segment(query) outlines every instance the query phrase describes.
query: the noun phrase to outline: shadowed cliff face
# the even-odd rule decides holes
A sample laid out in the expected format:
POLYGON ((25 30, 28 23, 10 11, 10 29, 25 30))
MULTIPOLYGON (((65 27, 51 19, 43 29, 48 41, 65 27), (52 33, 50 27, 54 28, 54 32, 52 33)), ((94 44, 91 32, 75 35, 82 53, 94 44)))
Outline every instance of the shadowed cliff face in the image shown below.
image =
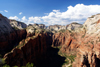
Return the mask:
POLYGON ((22 44, 26 41, 28 40, 28 42, 22 46, 22 47, 18 49, 19 48, 15 48, 10 52, 12 53, 5 54, 4 58, 7 59, 4 61, 6 61, 8 65, 12 66, 16 65, 20 67, 20 66, 25 65, 26 65, 26 63, 30 62, 34 63, 36 67, 61 67, 61 66, 64 62, 65 58, 58 55, 58 53, 59 49, 55 48, 53 48, 51 47, 52 43, 52 36, 50 36, 50 35, 46 33, 42 33, 42 34, 37 35, 37 37, 33 38, 29 38, 24 41, 23 42, 22 44))
POLYGON ((18 44, 22 39, 26 38, 27 33, 26 30, 19 30, 12 32, 9 34, 4 34, 0 36, 0 54, 4 55, 6 53, 12 50, 14 46, 15 48, 16 44, 17 46, 18 44))

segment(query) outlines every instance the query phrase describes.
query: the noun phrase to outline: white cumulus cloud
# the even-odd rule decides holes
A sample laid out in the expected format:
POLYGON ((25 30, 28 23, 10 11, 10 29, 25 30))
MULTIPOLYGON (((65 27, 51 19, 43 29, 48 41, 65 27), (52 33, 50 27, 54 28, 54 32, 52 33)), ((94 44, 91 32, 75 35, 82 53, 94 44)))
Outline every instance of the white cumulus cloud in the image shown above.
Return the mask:
POLYGON ((25 22, 27 24, 31 24, 29 23, 28 23, 28 19, 27 21, 26 16, 24 16, 21 18, 21 22, 25 22))
POLYGON ((81 4, 77 4, 74 6, 70 6, 66 7, 69 9, 67 11, 67 8, 65 12, 61 12, 60 10, 54 10, 47 15, 48 16, 43 16, 42 19, 44 22, 47 22, 47 25, 52 24, 60 24, 64 25, 68 24, 72 22, 84 23, 86 19, 92 15, 94 15, 100 13, 100 9, 99 11, 100 7, 100 5, 87 5, 81 4))
POLYGON ((18 14, 21 15, 23 13, 21 12, 18 14))
MULTIPOLYGON (((45 23, 45 25, 52 25, 57 24, 66 25, 71 23, 72 22, 84 23, 88 17, 89 17, 96 14, 100 13, 100 5, 90 5, 78 4, 74 5, 76 6, 71 6, 71 5, 66 8, 66 11, 62 12, 59 10, 52 10, 52 12, 48 13, 44 13, 45 15, 41 17, 34 17, 32 16, 27 19, 26 19, 25 15, 21 20, 23 20, 24 22, 24 19, 27 24, 32 23, 45 23)), ((16 18, 18 19, 17 16, 16 18)))
POLYGON ((21 21, 20 20, 17 16, 12 17, 11 15, 9 18, 10 19, 17 20, 21 21))
POLYGON ((40 23, 41 21, 41 17, 32 17, 34 16, 30 17, 29 18, 30 23, 32 21, 36 23, 40 23))
POLYGON ((27 21, 26 17, 24 15, 22 18, 22 21, 27 21))
POLYGON ((3 11, 7 12, 9 11, 5 10, 3 11))

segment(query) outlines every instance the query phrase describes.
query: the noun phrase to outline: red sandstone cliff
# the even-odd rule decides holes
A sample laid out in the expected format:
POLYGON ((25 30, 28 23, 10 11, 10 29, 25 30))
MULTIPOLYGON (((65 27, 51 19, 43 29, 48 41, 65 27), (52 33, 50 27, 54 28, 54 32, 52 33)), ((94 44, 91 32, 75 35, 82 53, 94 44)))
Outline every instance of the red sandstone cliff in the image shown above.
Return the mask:
POLYGON ((67 54, 76 54, 76 51, 78 47, 79 47, 81 42, 80 40, 81 40, 82 35, 84 35, 85 34, 85 31, 80 31, 80 33, 77 32, 74 32, 74 31, 68 31, 67 29, 65 32, 62 33, 55 33, 52 38, 54 40, 52 41, 52 46, 61 46, 61 49, 60 49, 63 52, 67 53, 67 54), (79 41, 80 41, 80 42, 79 41))

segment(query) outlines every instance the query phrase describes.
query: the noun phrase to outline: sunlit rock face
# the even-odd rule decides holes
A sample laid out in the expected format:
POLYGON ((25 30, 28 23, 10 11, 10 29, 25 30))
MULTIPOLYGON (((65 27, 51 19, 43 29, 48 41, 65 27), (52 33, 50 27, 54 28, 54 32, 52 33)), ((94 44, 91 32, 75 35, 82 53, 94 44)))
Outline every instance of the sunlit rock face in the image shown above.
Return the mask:
POLYGON ((80 27, 82 27, 82 24, 81 24, 74 22, 72 23, 67 25, 67 29, 70 30, 76 30, 80 27))
POLYGON ((100 14, 96 14, 98 15, 94 15, 90 17, 89 17, 83 25, 86 27, 87 33, 88 34, 95 33, 99 33, 100 31, 100 14))
POLYGON ((63 32, 56 33, 53 35, 52 40, 52 46, 61 46, 61 49, 60 50, 64 53, 69 54, 76 55, 77 51, 77 49, 80 45, 81 41, 81 37, 84 33, 84 31, 81 31, 77 33, 77 32, 66 30, 66 31, 62 33, 63 32))
POLYGON ((35 24, 30 24, 27 26, 32 26, 37 29, 42 28, 42 29, 46 29, 46 26, 44 24, 40 24, 34 23, 35 24))
POLYGON ((51 25, 46 28, 48 29, 52 29, 58 31, 64 29, 66 29, 66 26, 60 25, 51 25))
POLYGON ((30 24, 27 26, 32 26, 37 29, 42 28, 42 29, 51 30, 59 31, 60 30, 66 29, 66 26, 60 25, 54 25, 46 26, 43 24, 38 24, 34 23, 36 24, 30 24))
POLYGON ((95 15, 91 17, 89 17, 83 25, 82 27, 78 26, 77 27, 74 31, 73 29, 75 29, 70 25, 72 24, 68 25, 71 26, 67 29, 70 30, 71 33, 68 32, 68 31, 64 33, 55 33, 53 36, 53 46, 57 46, 62 45, 61 50, 63 52, 74 54, 76 53, 76 56, 75 61, 72 66, 75 67, 100 67, 100 46, 99 48, 100 44, 100 34, 99 36, 100 29, 100 25, 99 27, 100 23, 100 14, 96 14, 98 15, 95 15), (77 29, 77 33, 76 31, 77 29), (71 32, 72 31, 74 32, 71 32))
POLYGON ((28 26, 24 23, 19 21, 14 20, 10 20, 10 25, 13 27, 17 27, 15 28, 22 29, 27 27, 28 26))
POLYGON ((89 17, 83 25, 84 26, 86 30, 86 34, 81 38, 81 46, 78 46, 80 47, 76 50, 78 50, 77 55, 77 56, 74 63, 73 62, 73 67, 100 67, 100 63, 99 65, 100 61, 100 34, 99 36, 100 29, 100 25, 99 27, 100 23, 100 14, 96 14, 98 15, 94 15, 90 17, 89 17))

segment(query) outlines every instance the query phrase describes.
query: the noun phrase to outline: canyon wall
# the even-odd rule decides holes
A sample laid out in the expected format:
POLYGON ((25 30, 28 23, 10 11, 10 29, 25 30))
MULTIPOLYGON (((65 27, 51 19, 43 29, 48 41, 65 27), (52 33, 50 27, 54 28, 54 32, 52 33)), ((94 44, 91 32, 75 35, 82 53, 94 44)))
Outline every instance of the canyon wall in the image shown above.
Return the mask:
POLYGON ((53 45, 55 46, 59 46, 60 44, 62 52, 66 52, 66 54, 76 54, 76 57, 74 62, 72 66, 75 67, 100 67, 100 63, 99 65, 100 61, 100 33, 99 35, 100 31, 100 14, 96 14, 98 15, 95 15, 91 17, 88 18, 81 28, 80 30, 79 28, 76 30, 69 30, 74 32, 70 32, 70 34, 68 35, 69 32, 65 33, 67 32, 63 33, 58 33, 53 36, 53 45))
POLYGON ((83 36, 85 34, 85 30, 82 28, 81 28, 78 30, 82 29, 82 31, 78 32, 67 30, 65 32, 55 33, 52 38, 52 46, 57 46, 55 47, 60 46, 61 46, 60 52, 61 50, 62 52, 67 54, 71 54, 75 55, 77 52, 77 48, 80 46, 82 34, 83 36))
POLYGON ((50 35, 46 33, 41 33, 43 34, 38 34, 36 37, 32 36, 34 37, 29 37, 27 38, 19 44, 19 46, 23 44, 24 45, 19 48, 17 48, 17 47, 13 49, 10 53, 5 54, 4 59, 5 57, 5 61, 6 61, 8 65, 13 66, 17 65, 17 66, 21 67, 20 66, 26 65, 26 63, 30 62, 36 64, 36 65, 40 62, 38 61, 45 60, 46 59, 46 55, 47 49, 51 46, 52 42, 52 39, 50 35))
POLYGON ((100 67, 100 63, 99 65, 100 61, 100 33, 99 35, 100 31, 100 14, 96 14, 98 15, 94 15, 88 18, 84 24, 83 24, 86 30, 86 34, 82 37, 80 41, 81 41, 81 45, 77 48, 77 56, 74 63, 73 62, 73 67, 100 67))
POLYGON ((22 39, 26 38, 27 33, 26 30, 16 30, 18 31, 14 31, 9 34, 5 34, 0 36, 0 54, 4 55, 4 54, 8 52, 19 43, 22 39))

